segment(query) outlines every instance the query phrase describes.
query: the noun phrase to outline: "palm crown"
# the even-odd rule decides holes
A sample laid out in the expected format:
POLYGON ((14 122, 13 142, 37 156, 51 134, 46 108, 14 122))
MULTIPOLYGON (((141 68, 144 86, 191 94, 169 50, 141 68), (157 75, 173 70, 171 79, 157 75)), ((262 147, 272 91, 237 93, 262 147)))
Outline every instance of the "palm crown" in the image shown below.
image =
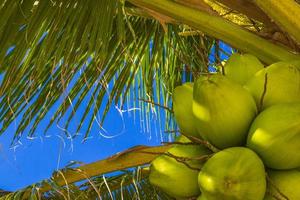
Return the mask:
MULTIPOLYGON (((75 132, 84 131, 86 138, 95 123, 95 117, 100 114, 102 124, 111 106, 116 105, 122 108, 129 104, 140 107, 146 117, 149 117, 149 109, 154 109, 163 118, 166 130, 174 130, 176 126, 173 120, 171 96, 174 88, 184 81, 190 81, 209 72, 209 66, 213 66, 217 70, 221 63, 219 53, 223 51, 218 40, 226 42, 238 51, 251 53, 267 64, 282 60, 299 59, 299 39, 300 24, 294 14, 300 11, 299 3, 292 0, 277 2, 270 0, 242 1, 220 0, 125 0, 76 1, 48 0, 43 1, 29 0, 1 0, 0 5, 0 70, 1 74, 0 101, 1 134, 3 133, 16 118, 21 119, 14 134, 14 141, 18 140, 27 131, 29 136, 33 136, 38 126, 57 102, 61 102, 45 128, 44 133, 63 117, 67 119, 64 124, 66 131, 80 106, 85 107, 75 132), (215 63, 209 64, 209 57, 212 47, 215 47, 215 63), (88 103, 83 105, 84 99, 88 99, 88 103), (87 124, 87 129, 83 130, 83 124, 87 124)), ((155 194, 155 199, 168 199, 169 197, 149 184, 147 177, 148 173, 147 165, 154 157, 169 149, 167 145, 159 147, 137 147, 108 159, 77 168, 70 168, 54 173, 51 179, 17 192, 8 194, 0 192, 1 199, 25 199, 29 198, 56 199, 110 199, 120 195, 127 199, 152 199, 146 194, 155 194), (118 170, 124 170, 107 178, 101 175, 118 170), (136 155, 141 151, 146 155, 142 158, 136 155), (83 184, 72 184, 84 179, 83 184), (121 163, 121 167, 115 163, 121 163)), ((147 124, 151 120, 145 120, 147 124)))

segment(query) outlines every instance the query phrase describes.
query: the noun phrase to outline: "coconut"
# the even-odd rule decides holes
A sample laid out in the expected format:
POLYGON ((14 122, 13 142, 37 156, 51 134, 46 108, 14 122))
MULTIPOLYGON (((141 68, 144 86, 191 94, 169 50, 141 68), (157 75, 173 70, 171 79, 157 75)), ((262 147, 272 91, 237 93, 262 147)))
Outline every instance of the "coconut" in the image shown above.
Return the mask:
POLYGON ((203 195, 209 200, 263 200, 266 189, 265 171, 263 163, 256 154, 256 153, 249 149, 244 147, 233 147, 221 151, 213 155, 203 166, 198 177, 198 181, 202 195, 203 195))
POLYGON ((225 72, 226 77, 242 85, 244 85, 255 73, 264 68, 264 65, 254 56, 250 54, 244 54, 234 53, 228 60, 224 66, 225 72))
POLYGON ((176 121, 179 127, 180 131, 186 135, 194 136, 195 137, 201 137, 197 133, 195 121, 192 110, 193 94, 193 83, 186 83, 181 86, 176 87, 174 90, 172 99, 173 101, 173 109, 176 121))
POLYGON ((207 199, 204 195, 200 195, 197 199, 198 200, 207 200, 207 199))
POLYGON ((300 167, 300 103, 288 103, 284 104, 280 104, 269 107, 259 114, 252 124, 249 133, 247 141, 247 146, 252 149, 258 154, 260 155, 266 166, 275 169, 290 169, 300 167))
MULTIPOLYGON (((197 182, 197 178, 199 171, 203 164, 205 160, 190 160, 186 161, 185 160, 186 164, 178 161, 174 158, 166 155, 162 155, 153 160, 150 166, 150 171, 149 180, 151 184, 159 188, 170 196, 178 199, 183 198, 187 198, 197 196, 201 193, 197 182)), ((200 157, 211 153, 208 149, 203 146, 199 145, 186 145, 178 144, 168 150, 168 153, 175 156, 183 158, 191 158, 200 157)), ((188 139, 181 137, 178 141, 185 143, 190 142, 188 139)))
POLYGON ((207 140, 215 146, 221 149, 234 146, 239 146, 245 144, 249 127, 257 112, 256 104, 249 92, 240 85, 233 82, 224 76, 220 75, 212 75, 208 77, 202 77, 197 80, 194 85, 194 90, 193 111, 197 124, 197 130, 203 139, 207 140))
POLYGON ((268 67, 261 70, 254 75, 253 78, 248 81, 245 86, 251 93, 255 99, 258 107, 263 109, 267 107, 275 104, 293 102, 300 102, 300 61, 290 61, 288 62, 280 62, 273 64, 268 67))
POLYGON ((270 180, 268 186, 268 191, 264 200, 287 199, 290 200, 299 200, 300 198, 300 172, 296 170, 283 170, 285 171, 269 170, 268 173, 270 180), (279 198, 274 198, 273 196, 277 197, 279 198))

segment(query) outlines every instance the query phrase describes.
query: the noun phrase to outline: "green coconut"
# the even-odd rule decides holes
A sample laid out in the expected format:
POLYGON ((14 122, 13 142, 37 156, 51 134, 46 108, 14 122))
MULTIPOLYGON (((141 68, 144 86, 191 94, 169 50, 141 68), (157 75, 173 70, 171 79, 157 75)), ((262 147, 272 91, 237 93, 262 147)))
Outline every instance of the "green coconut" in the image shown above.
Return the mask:
POLYGON ((264 200, 275 200, 279 199, 286 200, 286 199, 291 200, 299 200, 300 198, 300 172, 296 170, 283 170, 285 171, 269 170, 268 173, 270 179, 270 183, 268 185, 268 191, 264 200), (272 196, 275 196, 279 198, 275 198, 272 196))
POLYGON ((240 85, 221 75, 212 75, 208 77, 202 77, 197 80, 194 85, 194 90, 193 111, 197 124, 197 130, 203 139, 207 140, 215 146, 221 149, 234 146, 239 146, 245 144, 249 127, 257 112, 256 104, 249 92, 240 85))
POLYGON ((176 87, 174 90, 172 99, 173 101, 173 109, 176 121, 179 127, 180 131, 184 133, 186 135, 194 136, 195 137, 199 137, 199 133, 198 135, 197 133, 195 121, 192 110, 193 94, 193 83, 186 83, 181 86, 176 87))
MULTIPOLYGON (((186 164, 179 162, 174 158, 166 155, 162 155, 153 160, 150 166, 150 171, 149 180, 151 184, 159 188, 166 193, 172 197, 179 199, 183 198, 187 198, 197 196, 200 194, 200 190, 198 186, 197 179, 198 174, 199 170, 202 166, 205 160, 190 160, 186 161, 186 164)), ((169 153, 175 156, 183 158, 183 157, 190 158, 200 157, 211 153, 208 149, 203 146, 199 145, 186 145, 178 144, 168 150, 168 154, 169 153)), ((179 140, 179 142, 191 142, 187 139, 182 137, 179 140)))
POLYGON ((249 133, 247 141, 247 146, 252 149, 258 154, 260 155, 266 166, 270 168, 277 169, 290 169, 300 167, 300 103, 287 103, 285 104, 280 104, 269 107, 259 114, 252 124, 249 133))
POLYGON ((207 199, 204 195, 200 195, 197 199, 198 200, 207 200, 207 199))
POLYGON ((248 81, 245 86, 248 89, 255 99, 258 107, 263 109, 267 107, 275 104, 293 102, 300 102, 300 61, 290 61, 288 62, 279 62, 271 65, 261 70, 254 75, 253 78, 248 81))
POLYGON ((249 149, 244 147, 233 147, 221 151, 213 155, 203 166, 198 177, 198 181, 202 195, 206 197, 207 200, 263 200, 266 190, 266 184, 264 164, 256 154, 256 153, 249 149))
POLYGON ((258 58, 250 54, 244 54, 234 53, 228 60, 224 66, 225 72, 226 77, 242 85, 244 85, 255 73, 264 68, 264 66, 258 59, 258 58))

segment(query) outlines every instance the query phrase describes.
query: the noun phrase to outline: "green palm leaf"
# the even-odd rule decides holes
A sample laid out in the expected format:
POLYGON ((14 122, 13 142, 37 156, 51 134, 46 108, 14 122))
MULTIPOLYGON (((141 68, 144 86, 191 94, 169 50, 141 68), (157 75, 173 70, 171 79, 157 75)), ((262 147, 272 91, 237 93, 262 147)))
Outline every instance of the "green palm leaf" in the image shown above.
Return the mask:
POLYGON ((118 199, 170 199, 167 195, 150 185, 148 179, 149 170, 147 166, 154 158, 168 150, 171 146, 162 146, 154 147, 138 146, 106 159, 74 168, 70 166, 62 170, 53 173, 51 179, 45 180, 40 183, 35 184, 13 193, 5 193, 0 199, 1 200, 37 199, 118 199), (108 173, 115 172, 112 174, 108 173))
MULTIPOLYGON (((162 113, 156 108, 138 99, 145 99, 170 107, 170 99, 173 87, 181 83, 183 73, 188 77, 191 72, 205 72, 207 65, 207 58, 212 39, 202 35, 182 36, 177 34, 187 29, 183 26, 169 25, 166 32, 157 21, 147 17, 124 15, 125 10, 129 10, 131 6, 124 8, 123 4, 118 1, 103 0, 95 5, 94 1, 42 1, 32 4, 37 1, 12 1, 4 3, 0 10, 12 10, 7 15, 10 21, 2 21, 3 27, 10 27, 0 33, 3 49, 7 49, 13 45, 16 46, 8 55, 1 50, 0 70, 3 76, 0 92, 0 107, 1 111, 0 119, 3 123, 1 134, 5 131, 14 120, 18 120, 18 127, 15 133, 15 140, 27 129, 32 137, 39 124, 46 116, 51 108, 56 109, 45 131, 65 117, 65 130, 68 128, 80 106, 84 106, 84 113, 80 116, 75 135, 82 130, 84 124, 87 125, 84 136, 88 135, 93 126, 96 126, 95 119, 100 114, 102 123, 111 105, 117 105, 122 109, 126 106, 139 106, 146 117, 145 123, 150 124, 149 116, 145 114, 151 109, 158 114, 162 113), (54 108, 58 102, 62 102, 58 108, 54 108), (17 25, 14 28, 8 25, 12 23, 17 25), (187 66, 192 71, 184 72, 187 66), (21 9, 24 15, 19 15, 21 9), (88 103, 83 103, 85 99, 88 103)), ((168 122, 171 114, 167 111, 163 112, 168 122)), ((174 129, 174 124, 167 123, 167 129, 174 129)))

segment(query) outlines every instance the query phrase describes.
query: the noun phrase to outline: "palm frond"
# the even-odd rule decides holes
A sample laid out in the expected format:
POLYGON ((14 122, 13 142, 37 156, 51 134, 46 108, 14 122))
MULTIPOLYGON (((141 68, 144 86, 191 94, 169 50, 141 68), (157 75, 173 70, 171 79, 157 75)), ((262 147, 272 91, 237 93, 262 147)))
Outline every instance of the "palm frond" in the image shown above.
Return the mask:
POLYGON ((282 2, 262 1, 258 0, 254 2, 268 15, 268 16, 272 18, 277 25, 278 25, 285 31, 294 39, 296 43, 300 44, 300 38, 299 34, 300 28, 300 24, 299 22, 293 15, 300 12, 300 5, 294 0, 289 0, 282 2))
POLYGON ((242 51, 250 53, 256 56, 260 59, 267 64, 270 64, 282 60, 299 59, 299 55, 291 51, 291 49, 276 45, 266 40, 255 34, 248 31, 243 28, 228 21, 221 17, 209 15, 208 13, 184 6, 172 1, 164 0, 127 0, 134 4, 145 9, 152 10, 166 16, 176 20, 182 23, 184 23, 204 32, 206 34, 217 38, 226 42, 234 47, 239 49, 242 51))
POLYGON ((69 184, 66 186, 60 186, 53 182, 48 182, 51 186, 51 190, 45 193, 39 192, 38 185, 33 186, 29 187, 25 190, 14 192, 0 198, 2 200, 36 199, 49 200, 90 200, 94 199, 109 200, 119 199, 130 200, 136 199, 137 200, 174 200, 166 194, 161 191, 150 184, 148 178, 148 171, 147 167, 138 167, 126 171, 120 172, 117 174, 109 174, 96 177, 89 179, 79 183, 73 184, 69 184), (28 191, 31 191, 30 196, 26 195, 28 191))
POLYGON ((5 15, 8 20, 2 20, 0 26, 4 27, 0 33, 2 47, 0 63, 0 70, 3 77, 1 82, 0 97, 0 121, 2 122, 1 133, 5 131, 13 121, 17 121, 18 126, 15 135, 15 140, 27 130, 32 137, 41 121, 47 119, 47 115, 51 109, 54 114, 50 120, 45 132, 61 120, 67 130, 74 120, 74 116, 80 107, 84 106, 84 112, 77 123, 73 136, 83 131, 87 137, 93 127, 101 126, 106 115, 112 105, 117 105, 121 109, 139 106, 141 110, 141 121, 146 122, 143 126, 149 129, 150 117, 147 113, 151 112, 159 119, 163 118, 168 121, 166 129, 175 129, 169 112, 165 111, 163 116, 159 116, 161 109, 140 100, 145 99, 171 108, 170 98, 174 87, 182 82, 183 73, 187 77, 191 76, 191 71, 200 72, 207 71, 207 56, 213 40, 206 36, 199 34, 186 37, 178 34, 186 29, 186 26, 168 25, 166 30, 155 20, 148 17, 125 15, 127 8, 119 1, 102 0, 96 4, 92 1, 56 1, 7 1, 3 3, 0 11, 11 11, 5 15), (8 52, 9 47, 14 49, 8 52), (58 101, 62 104, 57 106, 58 101), (9 25, 14 23, 14 27, 9 25), (100 115, 100 120, 96 117, 100 115))
POLYGON ((116 175, 111 177, 97 177, 93 179, 94 187, 92 188, 89 183, 85 183, 80 186, 80 188, 89 188, 84 190, 91 199, 95 199, 100 193, 102 199, 143 199, 148 200, 153 199, 166 199, 164 200, 174 199, 165 194, 157 188, 153 187, 149 182, 148 178, 149 170, 145 167, 137 168, 122 172, 120 175, 116 175), (98 192, 93 188, 99 188, 98 192))
POLYGON ((168 150, 171 146, 149 147, 145 147, 139 146, 118 154, 110 158, 76 168, 70 168, 70 166, 62 170, 55 172, 51 178, 18 191, 6 194, 0 198, 0 200, 4 200, 35 199, 53 199, 57 200, 62 199, 145 199, 170 199, 167 195, 152 186, 147 179, 149 174, 148 163, 156 157, 168 150))
POLYGON ((107 53, 108 43, 111 36, 112 26, 112 20, 116 14, 116 9, 117 1, 104 0, 100 3, 95 5, 93 1, 87 1, 80 3, 76 1, 6 1, 1 10, 11 10, 11 14, 7 13, 8 20, 3 21, 3 30, 0 36, 4 51, 1 50, 0 65, 0 71, 4 73, 0 91, 1 99, 1 114, 0 118, 3 122, 2 132, 7 128, 9 124, 21 114, 23 116, 16 132, 20 134, 30 122, 34 120, 30 134, 35 130, 37 124, 44 116, 46 112, 53 103, 57 101, 62 94, 66 93, 67 87, 77 71, 81 70, 87 59, 93 54, 98 54, 97 61, 90 66, 95 68, 99 63, 100 58, 105 58, 107 53), (11 46, 15 48, 9 53, 4 52, 11 46))
POLYGON ((4 196, 11 193, 11 192, 3 190, 0 189, 0 197, 3 196, 4 196))

